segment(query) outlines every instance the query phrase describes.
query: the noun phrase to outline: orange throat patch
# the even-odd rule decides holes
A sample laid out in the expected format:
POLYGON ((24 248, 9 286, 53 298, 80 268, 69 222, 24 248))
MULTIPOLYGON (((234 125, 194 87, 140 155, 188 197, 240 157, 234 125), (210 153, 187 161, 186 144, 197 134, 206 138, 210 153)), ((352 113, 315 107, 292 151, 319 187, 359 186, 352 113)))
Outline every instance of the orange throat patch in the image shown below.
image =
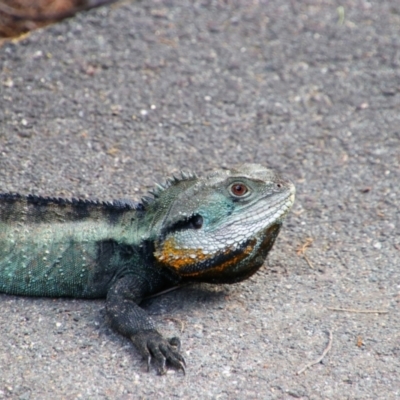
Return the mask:
POLYGON ((217 251, 216 253, 204 253, 202 249, 185 248, 177 247, 175 239, 171 237, 166 240, 161 247, 157 248, 154 254, 159 263, 174 269, 181 277, 199 277, 203 274, 217 273, 221 272, 238 263, 251 254, 256 244, 255 238, 246 246, 239 251, 231 247, 227 247, 226 249, 217 251))

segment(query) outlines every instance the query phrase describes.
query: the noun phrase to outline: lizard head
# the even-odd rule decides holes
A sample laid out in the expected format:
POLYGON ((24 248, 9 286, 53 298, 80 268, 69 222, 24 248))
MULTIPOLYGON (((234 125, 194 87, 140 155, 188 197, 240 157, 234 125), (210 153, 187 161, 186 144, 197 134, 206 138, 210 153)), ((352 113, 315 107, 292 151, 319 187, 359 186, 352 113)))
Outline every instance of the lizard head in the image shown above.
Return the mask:
POLYGON ((155 257, 159 265, 172 270, 184 280, 217 283, 231 283, 240 281, 250 276, 261 267, 279 232, 282 222, 289 211, 294 201, 295 191, 294 185, 288 180, 283 178, 273 171, 257 164, 244 164, 236 169, 218 170, 202 179, 191 175, 179 180, 170 180, 166 188, 159 190, 154 200, 148 205, 150 214, 153 214, 152 231, 157 233, 155 243, 155 257))

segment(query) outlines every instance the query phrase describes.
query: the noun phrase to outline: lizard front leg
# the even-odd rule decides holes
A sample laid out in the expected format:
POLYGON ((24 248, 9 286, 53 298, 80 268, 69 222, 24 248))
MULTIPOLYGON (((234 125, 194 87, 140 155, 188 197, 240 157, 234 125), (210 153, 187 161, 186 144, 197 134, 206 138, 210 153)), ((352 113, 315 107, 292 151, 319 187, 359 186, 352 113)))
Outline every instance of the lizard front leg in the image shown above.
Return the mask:
POLYGON ((113 328, 121 334, 131 339, 143 357, 147 359, 148 369, 150 368, 151 359, 154 358, 160 365, 159 374, 166 374, 166 362, 169 362, 175 369, 182 370, 185 374, 185 362, 180 353, 180 340, 176 337, 168 339, 164 338, 156 329, 152 321, 143 309, 138 306, 138 304, 148 291, 147 282, 137 276, 131 275, 127 275, 115 282, 108 292, 106 305, 107 315, 113 328))

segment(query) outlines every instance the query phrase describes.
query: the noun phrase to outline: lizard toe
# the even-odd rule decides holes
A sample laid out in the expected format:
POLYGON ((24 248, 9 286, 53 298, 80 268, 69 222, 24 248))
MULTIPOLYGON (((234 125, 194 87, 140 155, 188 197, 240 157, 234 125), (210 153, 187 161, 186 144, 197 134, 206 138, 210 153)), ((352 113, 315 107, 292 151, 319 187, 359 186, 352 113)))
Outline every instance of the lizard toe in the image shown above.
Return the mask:
POLYGON ((147 345, 150 352, 152 356, 156 361, 156 362, 160 364, 159 371, 158 371, 160 375, 164 375, 166 372, 166 358, 162 349, 162 343, 160 343, 160 340, 166 340, 161 337, 156 339, 157 340, 152 340, 148 341, 147 345))
POLYGON ((186 365, 185 361, 183 357, 175 347, 176 346, 171 346, 170 341, 170 340, 166 343, 164 343, 160 345, 160 349, 166 359, 170 365, 171 365, 178 370, 182 370, 182 371, 185 375, 185 369, 186 365))
POLYGON ((169 338, 168 341, 171 346, 176 347, 178 352, 180 352, 181 346, 181 342, 179 338, 177 337, 171 337, 173 338, 169 338))

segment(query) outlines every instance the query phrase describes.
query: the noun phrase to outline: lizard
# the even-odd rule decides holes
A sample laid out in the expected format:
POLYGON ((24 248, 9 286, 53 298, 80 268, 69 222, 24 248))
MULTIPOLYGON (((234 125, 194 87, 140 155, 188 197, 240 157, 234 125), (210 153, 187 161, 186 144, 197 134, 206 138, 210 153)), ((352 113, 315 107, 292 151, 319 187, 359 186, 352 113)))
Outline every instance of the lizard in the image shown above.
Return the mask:
POLYGON ((153 359, 161 375, 167 372, 167 365, 185 373, 186 363, 181 353, 179 337, 165 338, 158 332, 153 321, 139 305, 144 298, 164 290, 187 283, 202 282, 220 284, 239 282, 253 275, 263 264, 277 237, 283 221, 294 203, 295 188, 291 181, 261 165, 248 163, 232 169, 220 169, 199 178, 196 174, 182 172, 180 177, 175 176, 158 185, 137 203, 127 200, 109 202, 45 197, 8 193, 0 194, 0 293, 15 295, 49 297, 106 298, 106 316, 113 329, 131 340, 147 363, 148 371, 153 359))

